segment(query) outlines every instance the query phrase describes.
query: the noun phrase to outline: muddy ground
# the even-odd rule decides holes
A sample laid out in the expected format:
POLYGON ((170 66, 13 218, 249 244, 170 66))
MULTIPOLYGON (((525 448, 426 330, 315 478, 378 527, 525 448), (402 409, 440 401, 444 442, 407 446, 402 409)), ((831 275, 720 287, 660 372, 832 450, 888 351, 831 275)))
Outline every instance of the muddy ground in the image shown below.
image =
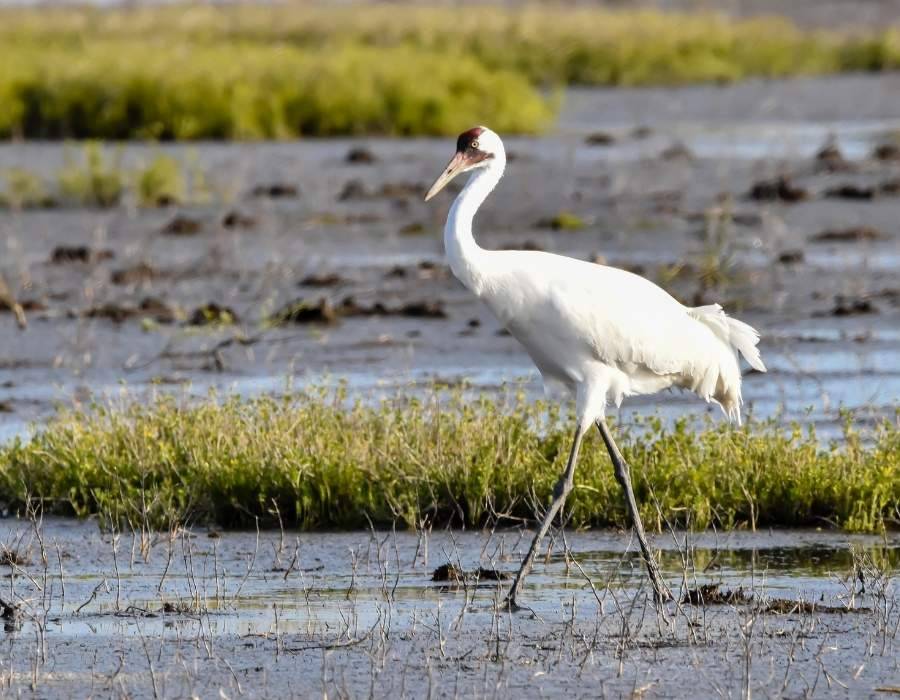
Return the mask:
MULTIPOLYGON (((507 697, 738 696, 882 697, 899 689, 897 583, 885 573, 897 565, 900 541, 811 531, 657 536, 666 576, 679 593, 719 583, 657 613, 626 533, 569 533, 570 558, 560 537, 532 575, 526 597, 534 612, 509 615, 498 603, 508 582, 493 579, 514 572, 529 533, 243 533, 103 534, 94 522, 3 520, 0 529, 6 630, 0 646, 0 685, 10 694, 49 696, 507 697), (432 582, 434 569, 448 563, 481 578, 432 582)), ((8 439, 61 405, 135 398, 157 390, 204 396, 211 387, 248 394, 346 378, 352 394, 372 398, 439 381, 493 390, 512 380, 539 394, 541 386, 524 352, 447 272, 439 237, 450 196, 425 206, 420 197, 451 154, 453 141, 364 139, 275 144, 123 145, 126 165, 164 151, 199 167, 210 180, 212 204, 141 209, 132 203, 110 210, 75 208, 0 213, 1 273, 25 318, 0 310, 0 434, 8 439)), ((828 434, 844 406, 863 423, 896 411, 900 385, 900 160, 888 156, 900 133, 900 77, 850 77, 720 87, 570 92, 557 130, 541 139, 508 138, 509 173, 476 222, 485 247, 533 247, 621 265, 646 274, 692 305, 717 301, 761 330, 768 375, 748 374, 745 395, 753 413, 813 422, 828 434), (568 212, 584 223, 577 231, 558 227, 568 212)), ((61 144, 0 145, 0 168, 25 167, 52 179, 66 157, 61 144)), ((669 395, 627 403, 623 410, 702 413, 707 408, 689 396, 669 395)))
MULTIPOLYGON (((26 315, 23 329, 12 312, 0 309, 0 434, 22 434, 30 420, 47 416, 56 405, 155 390, 204 395, 210 387, 247 394, 344 378, 360 396, 385 395, 411 384, 467 380, 488 390, 514 380, 539 395, 541 384, 524 352, 449 273, 443 261, 441 232, 450 194, 426 205, 421 195, 452 153, 452 139, 345 139, 271 144, 123 145, 123 168, 165 151, 207 177, 211 204, 141 209, 131 203, 108 210, 66 207, 33 211, 0 211, 1 273, 26 315)), ((652 278, 690 305, 716 301, 763 332, 762 353, 771 372, 746 376, 747 407, 758 415, 782 415, 833 429, 840 406, 864 422, 895 411, 900 390, 900 157, 900 75, 755 82, 732 87, 571 91, 556 130, 543 138, 507 138, 511 160, 507 175, 476 221, 478 238, 485 247, 531 247, 623 266, 652 278), (583 227, 568 231, 558 214, 573 213, 583 227)), ((0 166, 26 168, 52 179, 76 146, 30 143, 0 145, 0 166)), ((660 410, 669 415, 711 410, 691 397, 674 394, 626 402, 623 412, 660 410)))
POLYGON ((438 697, 887 697, 900 687, 899 611, 896 584, 884 571, 900 562, 900 540, 805 532, 746 533, 656 536, 665 575, 680 601, 657 612, 648 600, 642 569, 623 533, 572 533, 554 542, 549 558, 541 559, 523 596, 532 610, 511 614, 499 604, 528 539, 516 533, 458 532, 312 534, 187 531, 154 535, 101 533, 93 522, 7 520, 0 525, 5 632, 0 632, 0 682, 6 694, 45 697, 438 697), (435 571, 448 566, 469 574, 436 581, 435 571))

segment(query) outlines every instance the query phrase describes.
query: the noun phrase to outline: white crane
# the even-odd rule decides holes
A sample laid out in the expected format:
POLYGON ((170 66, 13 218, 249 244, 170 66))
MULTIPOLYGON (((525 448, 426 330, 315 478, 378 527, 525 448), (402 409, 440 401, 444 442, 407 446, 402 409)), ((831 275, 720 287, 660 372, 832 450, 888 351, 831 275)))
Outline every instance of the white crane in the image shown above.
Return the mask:
POLYGON ((505 150, 498 135, 482 125, 460 134, 455 155, 424 198, 429 201, 459 173, 473 173, 450 209, 444 231, 446 255, 454 275, 492 310, 501 323, 524 347, 545 379, 562 383, 575 395, 577 423, 567 465, 555 488, 553 500, 533 540, 508 594, 507 603, 514 609, 539 545, 574 485, 574 472, 582 437, 595 422, 611 458, 616 479, 622 487, 627 508, 657 600, 666 600, 671 596, 648 545, 633 492, 629 470, 605 422, 605 409, 610 403, 619 406, 624 396, 648 394, 672 387, 691 390, 708 402, 718 403, 730 420, 740 424, 741 380, 738 352, 758 371, 766 371, 757 347, 760 335, 751 326, 727 316, 719 305, 686 308, 660 287, 631 272, 544 252, 528 251, 493 251, 480 248, 472 233, 473 216, 502 177, 506 162, 505 150))

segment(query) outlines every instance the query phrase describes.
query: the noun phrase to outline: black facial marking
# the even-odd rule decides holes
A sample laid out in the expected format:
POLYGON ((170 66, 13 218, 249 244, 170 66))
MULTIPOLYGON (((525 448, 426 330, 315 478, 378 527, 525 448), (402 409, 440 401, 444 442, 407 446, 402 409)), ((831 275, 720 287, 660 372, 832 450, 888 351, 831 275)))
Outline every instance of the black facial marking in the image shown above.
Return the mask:
POLYGON ((478 138, 485 130, 481 127, 475 127, 459 135, 457 142, 457 152, 463 153, 476 151, 476 149, 472 147, 473 142, 477 142, 478 138))

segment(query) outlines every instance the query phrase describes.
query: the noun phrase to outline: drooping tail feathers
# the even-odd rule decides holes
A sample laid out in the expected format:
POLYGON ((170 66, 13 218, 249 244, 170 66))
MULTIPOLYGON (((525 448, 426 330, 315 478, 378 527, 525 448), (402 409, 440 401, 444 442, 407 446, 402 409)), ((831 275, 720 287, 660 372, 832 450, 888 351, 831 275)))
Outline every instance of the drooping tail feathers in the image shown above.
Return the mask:
MULTIPOLYGON (((761 372, 767 371, 757 346, 760 338, 759 333, 751 326, 739 320, 727 316, 719 304, 693 308, 688 310, 689 315, 709 328, 736 356, 738 351, 752 367, 761 372)), ((733 378, 728 377, 720 370, 714 392, 707 392, 707 397, 711 394, 714 399, 719 402, 729 419, 740 424, 740 406, 742 402, 740 387, 740 374, 733 378)), ((739 372, 736 366, 732 372, 739 372)))

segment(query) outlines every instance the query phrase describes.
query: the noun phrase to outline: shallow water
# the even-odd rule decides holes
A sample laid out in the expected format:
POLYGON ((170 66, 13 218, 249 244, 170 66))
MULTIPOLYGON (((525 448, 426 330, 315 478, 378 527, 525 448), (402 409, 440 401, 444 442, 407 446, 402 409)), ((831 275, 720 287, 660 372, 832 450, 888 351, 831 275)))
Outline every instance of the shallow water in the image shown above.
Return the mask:
POLYGON ((88 690, 146 695, 165 685, 165 694, 235 692, 239 686, 252 697, 271 693, 425 696, 436 675, 451 673, 459 692, 474 695, 486 674, 497 683, 491 696, 509 697, 524 683, 528 697, 539 694, 528 678, 563 689, 575 675, 613 695, 652 679, 651 697, 679 696, 689 688, 709 693, 716 684, 683 671, 685 651, 729 693, 738 694, 747 676, 733 661, 749 624, 758 628, 751 640, 750 685, 767 695, 782 686, 797 691, 826 672, 840 678, 852 692, 865 694, 897 680, 897 582, 875 575, 900 564, 900 540, 810 531, 707 533, 656 537, 663 572, 674 590, 711 583, 742 590, 759 602, 780 598, 863 612, 759 613, 753 605, 667 606, 668 623, 660 622, 647 598, 643 569, 626 534, 606 531, 571 533, 555 540, 549 558, 540 557, 523 596, 531 611, 510 614, 497 607, 509 582, 433 583, 434 568, 450 561, 466 571, 482 566, 507 575, 514 571, 530 534, 514 532, 209 533, 205 531, 148 536, 152 542, 142 555, 140 537, 102 535, 94 524, 51 518, 40 525, 9 519, 0 524, 0 540, 21 558, 0 598, 21 607, 19 622, 9 621, 1 648, 11 669, 10 688, 46 693, 55 688, 77 696, 88 690))

